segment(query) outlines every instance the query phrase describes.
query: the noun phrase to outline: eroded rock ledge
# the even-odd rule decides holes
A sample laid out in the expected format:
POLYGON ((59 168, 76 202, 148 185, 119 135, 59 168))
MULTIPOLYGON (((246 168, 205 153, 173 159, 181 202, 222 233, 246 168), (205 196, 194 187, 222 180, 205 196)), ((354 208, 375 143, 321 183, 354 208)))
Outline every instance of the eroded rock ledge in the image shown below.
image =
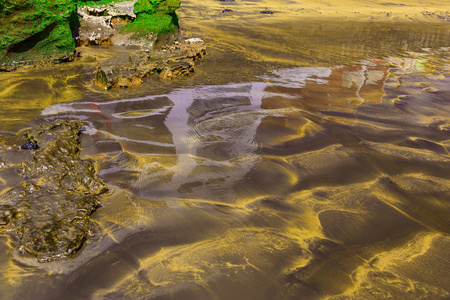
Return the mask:
POLYGON ((94 83, 102 88, 107 89, 117 87, 129 87, 142 83, 143 78, 157 73, 161 78, 166 79, 187 75, 194 70, 195 62, 206 54, 205 44, 201 39, 195 38, 182 41, 178 27, 178 23, 175 11, 179 6, 179 0, 140 0, 138 1, 124 1, 120 3, 83 6, 78 8, 78 13, 81 25, 77 39, 77 44, 85 46, 133 46, 138 50, 132 51, 124 49, 108 59, 99 62, 95 76, 94 83))
POLYGON ((158 50, 141 49, 132 53, 122 52, 100 63, 94 79, 95 84, 106 89, 114 87, 128 87, 142 83, 142 78, 158 73, 160 77, 164 79, 171 79, 175 77, 187 75, 193 71, 196 61, 206 54, 206 47, 204 42, 200 39, 187 39, 182 42, 174 42, 173 44, 165 46, 158 50))
MULTIPOLYGON (((27 254, 36 257, 39 262, 45 262, 69 256, 81 248, 85 240, 90 233, 89 217, 100 204, 99 195, 107 191, 107 187, 97 178, 93 162, 87 159, 81 159, 79 154, 81 149, 78 137, 82 128, 81 122, 77 121, 68 122, 64 121, 56 121, 46 126, 39 126, 25 132, 25 136, 34 147, 22 147, 31 149, 36 148, 33 159, 15 166, 18 170, 23 180, 16 186, 7 191, 0 196, 0 229, 9 233, 14 245, 20 254, 27 254)), ((4 169, 9 164, 3 162, 4 169)))
POLYGON ((118 33, 122 26, 136 20, 136 15, 134 12, 134 5, 136 1, 124 1, 122 2, 106 4, 78 6, 77 11, 80 22, 80 27, 75 40, 77 46, 100 45, 111 45, 111 38, 118 33))

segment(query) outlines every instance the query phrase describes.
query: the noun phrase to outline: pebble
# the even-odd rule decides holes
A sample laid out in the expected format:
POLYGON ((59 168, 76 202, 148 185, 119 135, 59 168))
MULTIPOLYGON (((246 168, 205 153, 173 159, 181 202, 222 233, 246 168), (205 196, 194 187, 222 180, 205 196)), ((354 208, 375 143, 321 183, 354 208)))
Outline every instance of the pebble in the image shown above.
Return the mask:
POLYGON ((39 148, 40 147, 36 144, 38 143, 29 142, 21 146, 21 149, 26 150, 35 150, 39 148))
POLYGON ((195 43, 203 43, 204 41, 202 39, 198 38, 189 38, 191 39, 187 39, 186 38, 185 43, 192 43, 190 44, 195 43))

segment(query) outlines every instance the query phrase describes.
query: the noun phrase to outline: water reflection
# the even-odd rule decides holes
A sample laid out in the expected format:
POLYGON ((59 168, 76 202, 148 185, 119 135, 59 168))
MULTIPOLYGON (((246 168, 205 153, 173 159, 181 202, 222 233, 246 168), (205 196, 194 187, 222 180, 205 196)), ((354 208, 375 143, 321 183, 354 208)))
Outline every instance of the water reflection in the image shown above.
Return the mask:
POLYGON ((136 298, 198 299, 225 298, 247 299, 348 298, 422 296, 441 298, 448 296, 448 223, 450 101, 449 76, 423 74, 424 58, 371 60, 359 65, 341 65, 334 67, 294 67, 268 72, 253 82, 183 88, 161 95, 102 102, 76 102, 51 105, 42 111, 42 118, 48 121, 59 118, 84 120, 88 127, 82 138, 83 154, 96 159, 102 179, 112 187, 101 208, 93 216, 97 234, 73 260, 41 265, 14 255, 19 265, 3 262, 2 266, 10 277, 21 281, 28 289, 11 293, 16 297, 58 298, 63 295, 73 298, 117 299, 136 298), (41 289, 43 285, 55 287, 50 291, 41 289), (432 263, 434 272, 424 272, 432 263), (46 269, 55 275, 42 275, 46 269))
MULTIPOLYGON (((326 24, 307 23, 267 29, 274 24, 240 28, 247 21, 240 19, 234 28, 229 23, 205 29, 215 40, 203 67, 193 76, 158 88, 151 86, 108 92, 91 90, 78 74, 70 91, 79 91, 61 103, 55 91, 44 104, 16 120, 18 124, 31 116, 34 123, 49 122, 58 118, 83 120, 87 129, 82 136, 83 156, 95 158, 100 176, 112 189, 92 218, 95 235, 77 255, 70 260, 41 264, 15 253, 5 235, 0 240, 1 297, 7 299, 243 299, 306 299, 427 298, 446 298, 449 294, 449 224, 450 74, 449 48, 438 48, 448 36, 448 29, 425 27, 416 33, 401 25, 395 31, 376 23, 361 25, 349 35, 351 24, 342 23, 343 33, 326 24), (412 54, 398 50, 418 50, 419 46, 433 46, 412 54), (376 42, 379 37, 380 43, 376 48, 360 40, 376 42), (303 45, 297 44, 300 31, 303 45), (248 41, 247 52, 240 51, 248 41), (279 51, 279 42, 287 47, 279 51)), ((12 167, 1 165, 2 192, 21 180, 12 167)), ((1 95, 10 103, 17 95, 13 87, 1 95)), ((11 153, 1 152, 0 161, 12 161, 11 153)), ((24 102, 19 102, 13 108, 20 112, 24 102)), ((37 86, 49 84, 35 80, 37 86)))

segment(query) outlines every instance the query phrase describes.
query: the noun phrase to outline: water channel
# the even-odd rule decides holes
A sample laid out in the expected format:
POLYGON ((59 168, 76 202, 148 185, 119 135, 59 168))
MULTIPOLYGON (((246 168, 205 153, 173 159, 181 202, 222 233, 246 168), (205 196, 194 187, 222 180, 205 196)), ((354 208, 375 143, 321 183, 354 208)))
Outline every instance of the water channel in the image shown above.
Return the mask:
MULTIPOLYGON (((416 299, 444 299, 450 296, 450 156, 450 25, 443 24, 350 22, 335 20, 328 22, 260 15, 257 10, 254 17, 229 16, 220 12, 221 4, 201 10, 202 5, 187 0, 180 10, 180 24, 186 37, 200 37, 207 43, 208 55, 199 62, 194 73, 187 77, 165 81, 150 76, 141 86, 103 91, 88 81, 98 60, 120 50, 116 48, 82 48, 80 59, 74 63, 43 68, 24 68, 12 73, 0 73, 1 135, 5 137, 25 128, 59 119, 83 121, 87 130, 81 135, 82 156, 94 159, 99 176, 111 189, 102 199, 102 206, 90 217, 94 234, 71 259, 42 263, 15 252, 6 234, 0 236, 0 299, 416 299)), ((16 184, 8 170, 0 170, 0 179, 2 194, 16 184)))

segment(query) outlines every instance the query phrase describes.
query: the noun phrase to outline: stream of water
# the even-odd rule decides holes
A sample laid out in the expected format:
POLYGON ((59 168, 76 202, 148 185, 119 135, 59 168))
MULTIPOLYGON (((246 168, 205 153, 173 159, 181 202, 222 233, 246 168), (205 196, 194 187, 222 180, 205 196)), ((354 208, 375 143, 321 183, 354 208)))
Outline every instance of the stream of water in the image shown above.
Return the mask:
MULTIPOLYGON (((86 131, 81 135, 82 155, 94 159, 100 177, 111 189, 102 199, 102 206, 91 217, 94 235, 73 258, 49 263, 40 263, 15 253, 6 235, 0 236, 0 299, 385 299, 444 299, 450 296, 450 156, 450 25, 440 25, 284 21, 258 18, 248 20, 217 18, 194 19, 192 3, 188 2, 180 11, 180 22, 187 35, 204 38, 209 51, 191 76, 167 82, 151 77, 140 86, 103 92, 87 80, 100 57, 118 49, 81 49, 82 58, 70 66, 30 69, 0 74, 2 135, 12 134, 25 127, 61 119, 84 121, 86 131)), ((9 188, 8 173, 0 171, 3 192, 9 188)))

